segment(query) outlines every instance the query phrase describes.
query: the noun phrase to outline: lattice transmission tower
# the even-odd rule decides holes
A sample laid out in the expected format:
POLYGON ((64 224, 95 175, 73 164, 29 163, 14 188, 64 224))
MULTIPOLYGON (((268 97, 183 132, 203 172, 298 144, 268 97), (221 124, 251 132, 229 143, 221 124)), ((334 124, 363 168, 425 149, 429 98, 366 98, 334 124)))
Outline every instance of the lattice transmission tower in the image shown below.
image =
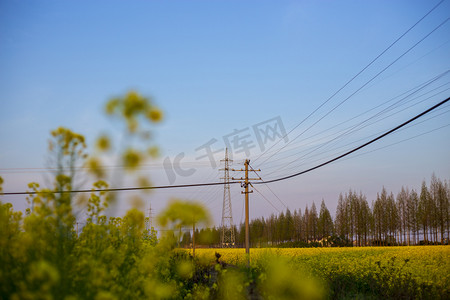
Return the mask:
POLYGON ((226 147, 225 155, 225 159, 220 161, 224 161, 224 168, 219 170, 224 170, 224 176, 223 178, 225 183, 224 186, 223 202, 222 217, 222 223, 221 225, 222 229, 221 240, 221 244, 222 248, 229 248, 235 246, 235 235, 233 223, 231 201, 230 188, 229 163, 233 161, 228 158, 228 150, 226 147))
POLYGON ((153 226, 153 212, 151 207, 151 203, 149 202, 148 214, 146 218, 145 219, 145 226, 146 230, 150 231, 153 226))

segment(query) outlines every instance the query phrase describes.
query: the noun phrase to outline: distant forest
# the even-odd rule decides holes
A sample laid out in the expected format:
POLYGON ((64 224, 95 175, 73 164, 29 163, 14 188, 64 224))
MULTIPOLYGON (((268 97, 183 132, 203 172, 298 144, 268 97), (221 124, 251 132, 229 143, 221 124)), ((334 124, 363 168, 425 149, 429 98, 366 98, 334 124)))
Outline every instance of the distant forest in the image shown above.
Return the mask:
MULTIPOLYGON (((450 231, 450 187, 448 182, 440 180, 433 174, 429 186, 423 181, 420 191, 403 187, 395 197, 392 192, 388 193, 384 187, 375 200, 369 203, 366 196, 361 192, 350 191, 339 196, 337 208, 334 221, 323 199, 319 211, 314 203, 309 207, 292 211, 288 209, 276 215, 272 214, 268 219, 263 217, 251 220, 250 225, 250 247, 309 247, 332 246, 379 246, 433 244, 448 244, 450 231)), ((196 229, 195 237, 198 244, 208 247, 221 247, 221 227, 196 229)), ((245 237, 245 228, 243 223, 238 226, 234 226, 234 230, 236 243, 233 247, 244 247, 245 237)), ((189 247, 192 237, 190 232, 185 232, 181 241, 181 246, 189 247)))

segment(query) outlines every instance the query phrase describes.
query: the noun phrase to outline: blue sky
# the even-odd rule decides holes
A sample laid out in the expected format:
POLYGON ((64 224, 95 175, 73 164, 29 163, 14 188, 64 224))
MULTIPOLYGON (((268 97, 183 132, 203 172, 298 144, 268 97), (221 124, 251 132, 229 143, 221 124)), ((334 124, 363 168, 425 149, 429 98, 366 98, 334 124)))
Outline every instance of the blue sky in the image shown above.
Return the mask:
MULTIPOLYGON (((90 144, 100 132, 114 132, 114 128, 101 111, 106 100, 132 89, 153 97, 166 114, 165 123, 155 128, 155 142, 161 147, 162 157, 148 171, 154 184, 168 184, 168 178, 162 164, 162 159, 185 153, 183 168, 195 168, 194 176, 176 178, 176 183, 217 181, 221 174, 204 159, 197 160, 201 153, 195 150, 213 138, 217 139, 214 149, 224 149, 223 137, 237 130, 246 129, 254 145, 249 156, 265 179, 291 174, 329 159, 383 131, 390 129, 448 96, 448 73, 404 100, 410 102, 378 118, 375 123, 321 148, 313 148, 337 136, 339 130, 359 123, 387 107, 386 102, 449 70, 450 64, 450 21, 443 25, 353 96, 319 122, 315 123, 449 17, 450 3, 445 1, 356 79, 289 135, 290 140, 308 130, 288 146, 282 140, 272 150, 287 146, 265 161, 255 139, 253 125, 278 117, 287 131, 291 130, 438 3, 438 1, 89 1, 1 1, 0 8, 0 135, 3 144, 0 153, 0 174, 5 180, 5 191, 25 190, 28 181, 45 181, 45 175, 32 168, 45 168, 49 131, 62 125, 85 135, 90 144), (348 120, 377 106, 381 107, 353 120, 348 120)), ((266 216, 288 207, 292 210, 324 199, 333 214, 339 193, 352 189, 365 193, 371 202, 383 185, 395 193, 404 185, 418 189, 423 179, 429 180, 433 171, 442 179, 450 179, 450 147, 449 104, 428 117, 433 118, 389 137, 349 158, 300 177, 270 186, 282 203, 263 185, 257 188, 267 199, 255 192, 252 216, 266 216)), ((222 193, 220 187, 200 190, 154 192, 150 198, 157 213, 172 196, 201 200, 212 210, 217 224, 221 213, 222 193)), ((239 188, 233 188, 233 210, 235 221, 241 216, 242 204, 239 188)), ((24 198, 15 197, 2 200, 12 202, 19 209, 26 207, 24 198)), ((224 156, 222 152, 217 154, 217 161, 224 156)), ((235 154, 237 164, 243 158, 235 154)))

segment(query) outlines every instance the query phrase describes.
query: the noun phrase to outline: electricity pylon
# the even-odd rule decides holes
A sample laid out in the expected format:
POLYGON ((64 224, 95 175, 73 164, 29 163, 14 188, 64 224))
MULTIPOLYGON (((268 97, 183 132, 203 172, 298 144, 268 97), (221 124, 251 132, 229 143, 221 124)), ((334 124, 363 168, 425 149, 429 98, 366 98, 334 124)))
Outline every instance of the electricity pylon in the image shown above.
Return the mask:
POLYGON ((148 215, 146 219, 145 217, 145 223, 146 231, 147 229, 149 233, 150 232, 153 226, 153 214, 151 206, 151 203, 149 203, 148 215))
POLYGON ((228 150, 226 147, 225 155, 225 159, 220 161, 224 161, 224 169, 219 169, 224 171, 224 176, 223 178, 225 183, 224 186, 223 202, 222 217, 222 221, 221 228, 222 226, 221 243, 221 247, 226 248, 235 247, 235 236, 233 223, 230 190, 230 186, 229 181, 230 183, 229 168, 229 162, 233 162, 228 157, 228 150))

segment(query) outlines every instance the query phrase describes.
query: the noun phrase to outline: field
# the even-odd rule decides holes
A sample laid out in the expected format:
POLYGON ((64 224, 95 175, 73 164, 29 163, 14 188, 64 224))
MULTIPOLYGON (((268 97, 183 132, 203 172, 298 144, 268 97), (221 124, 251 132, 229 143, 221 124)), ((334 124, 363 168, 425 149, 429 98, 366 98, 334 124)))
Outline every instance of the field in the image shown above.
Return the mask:
MULTIPOLYGON (((269 274, 273 277, 261 286, 267 286, 271 291, 278 290, 282 294, 273 296, 281 298, 296 292, 297 287, 303 288, 304 298, 327 298, 340 299, 351 298, 378 299, 382 298, 421 299, 450 299, 450 246, 416 246, 414 247, 380 247, 358 248, 314 248, 250 249, 251 270, 255 273, 252 278, 263 279, 269 274), (314 287, 312 291, 308 291, 308 285, 314 287)), ((245 249, 197 249, 196 254, 202 262, 213 261, 216 257, 216 253, 220 254, 219 262, 236 266, 244 266, 246 262, 245 249)))

